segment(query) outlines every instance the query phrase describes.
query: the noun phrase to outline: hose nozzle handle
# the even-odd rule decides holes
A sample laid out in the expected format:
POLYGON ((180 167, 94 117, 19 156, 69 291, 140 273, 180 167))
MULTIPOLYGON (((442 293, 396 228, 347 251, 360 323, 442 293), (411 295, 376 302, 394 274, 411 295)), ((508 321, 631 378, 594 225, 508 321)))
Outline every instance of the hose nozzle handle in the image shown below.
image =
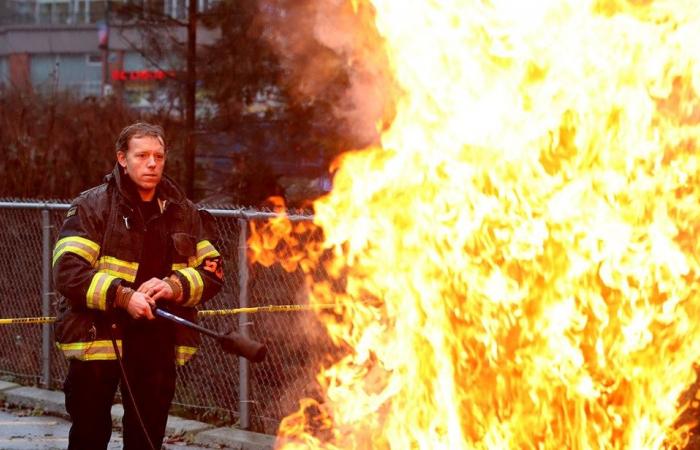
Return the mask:
POLYGON ((234 331, 230 331, 225 334, 221 334, 206 328, 173 314, 158 307, 154 307, 153 311, 156 315, 197 331, 201 333, 216 339, 224 352, 244 357, 253 362, 259 362, 265 359, 267 351, 265 344, 259 342, 246 337, 234 331))

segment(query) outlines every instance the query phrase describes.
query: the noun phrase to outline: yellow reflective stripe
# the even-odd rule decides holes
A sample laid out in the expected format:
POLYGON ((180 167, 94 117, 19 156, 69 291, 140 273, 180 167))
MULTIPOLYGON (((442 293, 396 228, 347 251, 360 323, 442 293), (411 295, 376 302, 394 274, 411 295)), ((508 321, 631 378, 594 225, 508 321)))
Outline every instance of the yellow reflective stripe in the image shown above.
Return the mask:
POLYGON ((88 239, 77 236, 70 236, 62 239, 57 242, 54 248, 52 264, 55 264, 58 259, 66 252, 71 252, 83 258, 92 266, 94 266, 100 251, 100 246, 96 243, 88 239))
POLYGON ((191 267, 197 267, 202 264, 205 258, 212 258, 220 256, 219 252, 215 248, 208 240, 202 240, 197 245, 197 249, 196 256, 193 263, 192 263, 191 267))
POLYGON ((177 271, 181 269, 187 268, 187 263, 173 263, 171 267, 172 272, 173 271, 177 271))
POLYGON ((93 309, 106 310, 106 296, 112 281, 117 278, 104 272, 97 272, 93 277, 86 296, 86 307, 93 309))
POLYGON ((185 277, 188 282, 189 286, 189 297, 186 303, 184 303, 184 306, 193 306, 199 303, 201 300, 202 295, 204 286, 203 281, 201 276, 197 270, 193 268, 186 268, 177 271, 185 277))
POLYGON ((99 259, 97 266, 98 270, 106 273, 118 278, 121 278, 129 282, 134 282, 135 280, 139 264, 135 262, 130 262, 109 256, 104 256, 99 259))
MULTIPOLYGON (((98 340, 98 341, 67 343, 57 343, 57 347, 63 352, 66 358, 72 358, 82 360, 112 360, 116 359, 113 346, 111 340, 98 340)), ((117 346, 121 353, 122 345, 121 340, 116 340, 117 346)))
POLYGON ((175 355, 176 365, 183 365, 187 363, 194 355, 197 351, 197 347, 183 346, 176 346, 175 349, 176 357, 175 355))

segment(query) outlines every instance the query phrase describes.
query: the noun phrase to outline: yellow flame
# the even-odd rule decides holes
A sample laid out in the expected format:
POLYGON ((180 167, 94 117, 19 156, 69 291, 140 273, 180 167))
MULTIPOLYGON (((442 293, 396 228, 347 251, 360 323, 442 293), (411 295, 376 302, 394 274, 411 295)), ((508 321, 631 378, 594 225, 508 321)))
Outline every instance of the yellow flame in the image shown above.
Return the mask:
MULTIPOLYGON (((684 445, 689 426, 676 423, 686 405, 678 400, 695 378, 693 364, 700 356, 699 244, 700 206, 697 147, 700 125, 700 9, 696 0, 662 1, 505 0, 477 1, 373 0, 377 24, 402 95, 396 101, 396 118, 382 136, 381 147, 343 155, 331 194, 315 203, 315 223, 324 230, 323 248, 334 255, 324 266, 332 276, 343 278, 344 291, 318 281, 309 286, 311 302, 339 304, 334 314, 322 316, 334 341, 353 350, 318 375, 326 395, 320 405, 307 402, 280 426, 280 444, 292 448, 541 448, 545 449, 658 448, 684 445)), ((316 251, 304 267, 311 272, 319 257, 316 251)))

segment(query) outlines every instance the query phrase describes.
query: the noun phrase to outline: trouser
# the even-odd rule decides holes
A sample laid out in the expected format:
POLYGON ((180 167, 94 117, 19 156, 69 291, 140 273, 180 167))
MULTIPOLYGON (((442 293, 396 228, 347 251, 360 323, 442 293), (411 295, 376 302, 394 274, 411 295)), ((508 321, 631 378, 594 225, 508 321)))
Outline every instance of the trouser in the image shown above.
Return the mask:
MULTIPOLYGON (((155 449, 161 449, 168 413, 174 393, 175 377, 174 348, 170 329, 157 320, 128 327, 124 330, 123 347, 123 360, 128 379, 144 426, 155 449)), ((69 450, 95 450, 106 449, 110 439, 112 426, 111 408, 120 377, 120 371, 117 361, 87 361, 71 360, 67 377, 64 384, 66 407, 72 421, 69 437, 69 450)), ((123 382, 121 389, 124 407, 123 428, 124 450, 147 450, 151 449, 123 382)))
MULTIPOLYGON (((160 449, 164 437, 168 413, 174 395, 175 385, 175 354, 172 324, 160 318, 150 321, 136 321, 125 327, 123 345, 125 369, 141 418, 155 449, 160 449)), ((123 423, 124 450, 138 450, 150 448, 130 399, 122 383, 122 397, 125 409, 123 423)))
POLYGON ((112 429, 111 408, 116 390, 119 383, 119 370, 116 361, 89 361, 71 360, 64 386, 66 408, 72 420, 72 424, 69 433, 69 450, 94 450, 106 449, 110 439, 112 429))

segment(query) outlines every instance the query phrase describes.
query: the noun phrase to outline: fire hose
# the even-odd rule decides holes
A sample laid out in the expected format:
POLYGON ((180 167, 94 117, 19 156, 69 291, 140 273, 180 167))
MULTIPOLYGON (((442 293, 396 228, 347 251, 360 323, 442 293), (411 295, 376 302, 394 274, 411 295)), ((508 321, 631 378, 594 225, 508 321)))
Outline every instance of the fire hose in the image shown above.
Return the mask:
MULTIPOLYGON (((267 350, 265 345, 261 343, 248 338, 234 331, 230 331, 225 334, 221 334, 207 328, 198 325, 181 317, 164 310, 158 307, 153 307, 152 310, 155 315, 195 330, 210 337, 215 338, 224 352, 237 355, 242 356, 254 362, 261 362, 265 357, 267 350)), ((111 340, 120 369, 122 375, 122 379, 126 388, 127 395, 134 406, 134 411, 144 434, 146 440, 151 450, 156 450, 141 415, 128 379, 114 334, 110 330, 111 340)))
MULTIPOLYGON (((226 353, 245 357, 253 362, 260 362, 265 358, 267 349, 265 345, 242 335, 232 330, 225 333, 219 333, 178 316, 160 308, 154 308, 154 314, 166 319, 195 330, 203 334, 216 339, 222 349, 226 353)), ((325 309, 334 307, 334 304, 321 304, 317 305, 274 305, 229 309, 203 310, 196 312, 199 317, 230 315, 246 313, 279 312, 305 311, 315 309, 325 309)), ((53 316, 37 317, 0 318, 0 325, 21 324, 43 324, 55 322, 57 318, 53 316)))
POLYGON ((248 338, 232 330, 225 334, 221 334, 207 328, 203 327, 157 307, 152 309, 156 315, 179 324, 195 330, 210 337, 215 338, 224 352, 241 356, 246 358, 253 362, 260 362, 265 358, 267 349, 264 344, 248 338))
MULTIPOLYGON (((225 333, 220 333, 204 327, 157 307, 152 310, 158 316, 195 330, 203 334, 216 339, 222 349, 226 353, 245 357, 253 362, 259 362, 265 359, 267 349, 265 345, 231 330, 225 333)), ((228 315, 246 313, 277 312, 287 312, 331 308, 336 305, 330 304, 321 304, 319 305, 272 305, 257 307, 250 307, 230 309, 208 310, 198 311, 198 316, 202 317, 222 315, 228 315)), ((57 317, 49 316, 40 317, 0 318, 0 325, 15 324, 43 324, 55 322, 57 317)))
MULTIPOLYGON (((162 318, 192 329, 217 340, 220 346, 225 353, 242 356, 253 362, 259 362, 265 359, 267 351, 265 344, 255 341, 232 330, 225 333, 220 333, 204 327, 157 307, 153 307, 154 314, 162 318)), ((336 305, 327 304, 314 306, 300 305, 273 305, 258 307, 250 307, 233 309, 207 310, 198 311, 198 316, 207 316, 267 312, 285 312, 329 308, 336 305)), ((56 321, 56 317, 47 316, 41 317, 8 318, 0 319, 0 325, 7 324, 44 324, 56 321)), ((122 361, 118 346, 114 336, 110 329, 111 338, 126 390, 132 404, 136 405, 134 398, 122 361)), ((151 450, 155 450, 140 414, 139 410, 135 406, 134 410, 151 450)))
MULTIPOLYGON (((204 317, 226 315, 232 315, 244 313, 281 312, 305 311, 310 310, 334 308, 336 304, 320 304, 318 305, 272 305, 256 307, 250 307, 230 309, 202 310, 197 312, 198 317, 204 317)), ((4 318, 0 318, 0 325, 21 324, 43 324, 55 322, 57 318, 53 316, 38 316, 36 317, 4 318)))

